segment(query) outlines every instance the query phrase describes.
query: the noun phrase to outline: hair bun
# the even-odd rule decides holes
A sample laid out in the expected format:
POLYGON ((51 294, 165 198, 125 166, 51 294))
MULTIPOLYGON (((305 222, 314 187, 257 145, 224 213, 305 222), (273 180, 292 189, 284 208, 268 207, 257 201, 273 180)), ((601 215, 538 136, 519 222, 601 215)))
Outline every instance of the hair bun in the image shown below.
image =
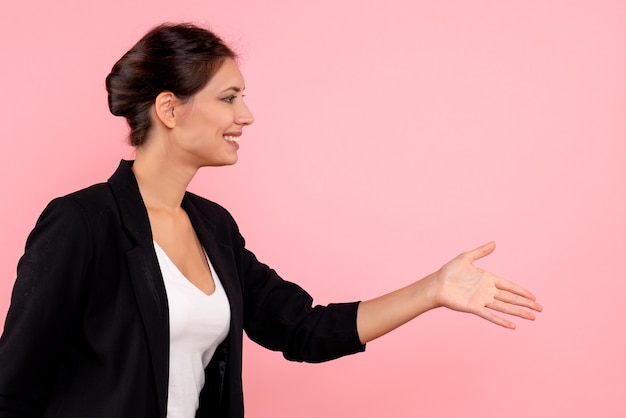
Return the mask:
POLYGON ((124 83, 119 74, 113 71, 106 77, 106 87, 108 95, 108 105, 111 113, 116 116, 127 116, 129 112, 128 89, 124 87, 124 83))

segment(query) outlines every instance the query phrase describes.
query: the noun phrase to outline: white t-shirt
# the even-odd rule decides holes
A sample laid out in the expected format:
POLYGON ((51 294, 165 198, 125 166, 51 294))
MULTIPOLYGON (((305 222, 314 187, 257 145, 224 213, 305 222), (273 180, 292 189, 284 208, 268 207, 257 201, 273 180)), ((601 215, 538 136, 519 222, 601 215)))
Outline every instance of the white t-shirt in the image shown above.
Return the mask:
POLYGON ((167 409, 167 418, 194 418, 199 404, 199 395, 204 383, 204 370, 210 361, 217 347, 225 338, 228 333, 230 324, 230 309, 228 300, 220 281, 207 255, 207 259, 215 284, 214 294, 208 295, 196 287, 184 276, 155 241, 154 245, 164 281, 169 305, 170 335, 169 379, 167 409))

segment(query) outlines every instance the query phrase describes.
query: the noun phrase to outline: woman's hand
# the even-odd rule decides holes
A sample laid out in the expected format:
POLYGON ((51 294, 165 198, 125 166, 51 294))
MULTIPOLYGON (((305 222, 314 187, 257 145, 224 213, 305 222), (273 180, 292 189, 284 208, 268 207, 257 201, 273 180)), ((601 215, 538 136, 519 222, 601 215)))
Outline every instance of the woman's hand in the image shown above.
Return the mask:
POLYGON ((515 324, 499 316, 494 312, 500 312, 530 320, 535 320, 535 315, 527 309, 539 312, 543 309, 536 301, 535 297, 531 292, 516 284, 474 266, 473 262, 490 254, 495 250, 495 243, 491 242, 471 251, 461 254, 443 266, 440 270, 430 277, 436 306, 443 306, 458 311, 472 313, 501 326, 514 329, 515 324))
POLYGON ((410 285, 379 297, 360 303, 357 315, 357 328, 361 342, 365 343, 379 337, 431 309, 443 306, 454 310, 472 313, 504 327, 514 329, 515 324, 497 315, 494 311, 508 314, 531 320, 536 317, 528 310, 541 311, 542 307, 535 300, 535 295, 518 285, 473 266, 474 261, 490 254, 495 248, 495 243, 491 242, 472 251, 459 255, 436 272, 410 285))

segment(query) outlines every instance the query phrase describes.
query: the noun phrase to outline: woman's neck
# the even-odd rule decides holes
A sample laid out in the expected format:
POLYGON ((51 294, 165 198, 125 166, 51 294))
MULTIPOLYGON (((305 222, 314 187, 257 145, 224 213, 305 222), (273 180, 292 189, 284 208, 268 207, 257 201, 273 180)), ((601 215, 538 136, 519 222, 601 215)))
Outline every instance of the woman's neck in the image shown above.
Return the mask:
POLYGON ((138 148, 132 170, 137 180, 141 195, 148 210, 171 211, 179 210, 185 193, 188 186, 197 171, 197 168, 179 163, 168 157, 168 153, 161 153, 154 149, 146 148, 138 148))

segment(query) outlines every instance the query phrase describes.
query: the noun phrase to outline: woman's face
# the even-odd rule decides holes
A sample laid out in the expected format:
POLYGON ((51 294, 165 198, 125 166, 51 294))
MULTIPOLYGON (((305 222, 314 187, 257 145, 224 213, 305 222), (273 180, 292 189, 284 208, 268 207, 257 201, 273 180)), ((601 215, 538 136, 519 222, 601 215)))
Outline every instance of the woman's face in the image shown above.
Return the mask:
POLYGON ((188 161, 199 166, 213 166, 230 165, 236 163, 238 157, 237 152, 243 128, 253 122, 253 116, 243 100, 244 80, 236 62, 232 59, 226 59, 222 65, 205 87, 197 93, 188 101, 178 106, 176 110, 178 113, 176 126, 171 133, 188 161))

